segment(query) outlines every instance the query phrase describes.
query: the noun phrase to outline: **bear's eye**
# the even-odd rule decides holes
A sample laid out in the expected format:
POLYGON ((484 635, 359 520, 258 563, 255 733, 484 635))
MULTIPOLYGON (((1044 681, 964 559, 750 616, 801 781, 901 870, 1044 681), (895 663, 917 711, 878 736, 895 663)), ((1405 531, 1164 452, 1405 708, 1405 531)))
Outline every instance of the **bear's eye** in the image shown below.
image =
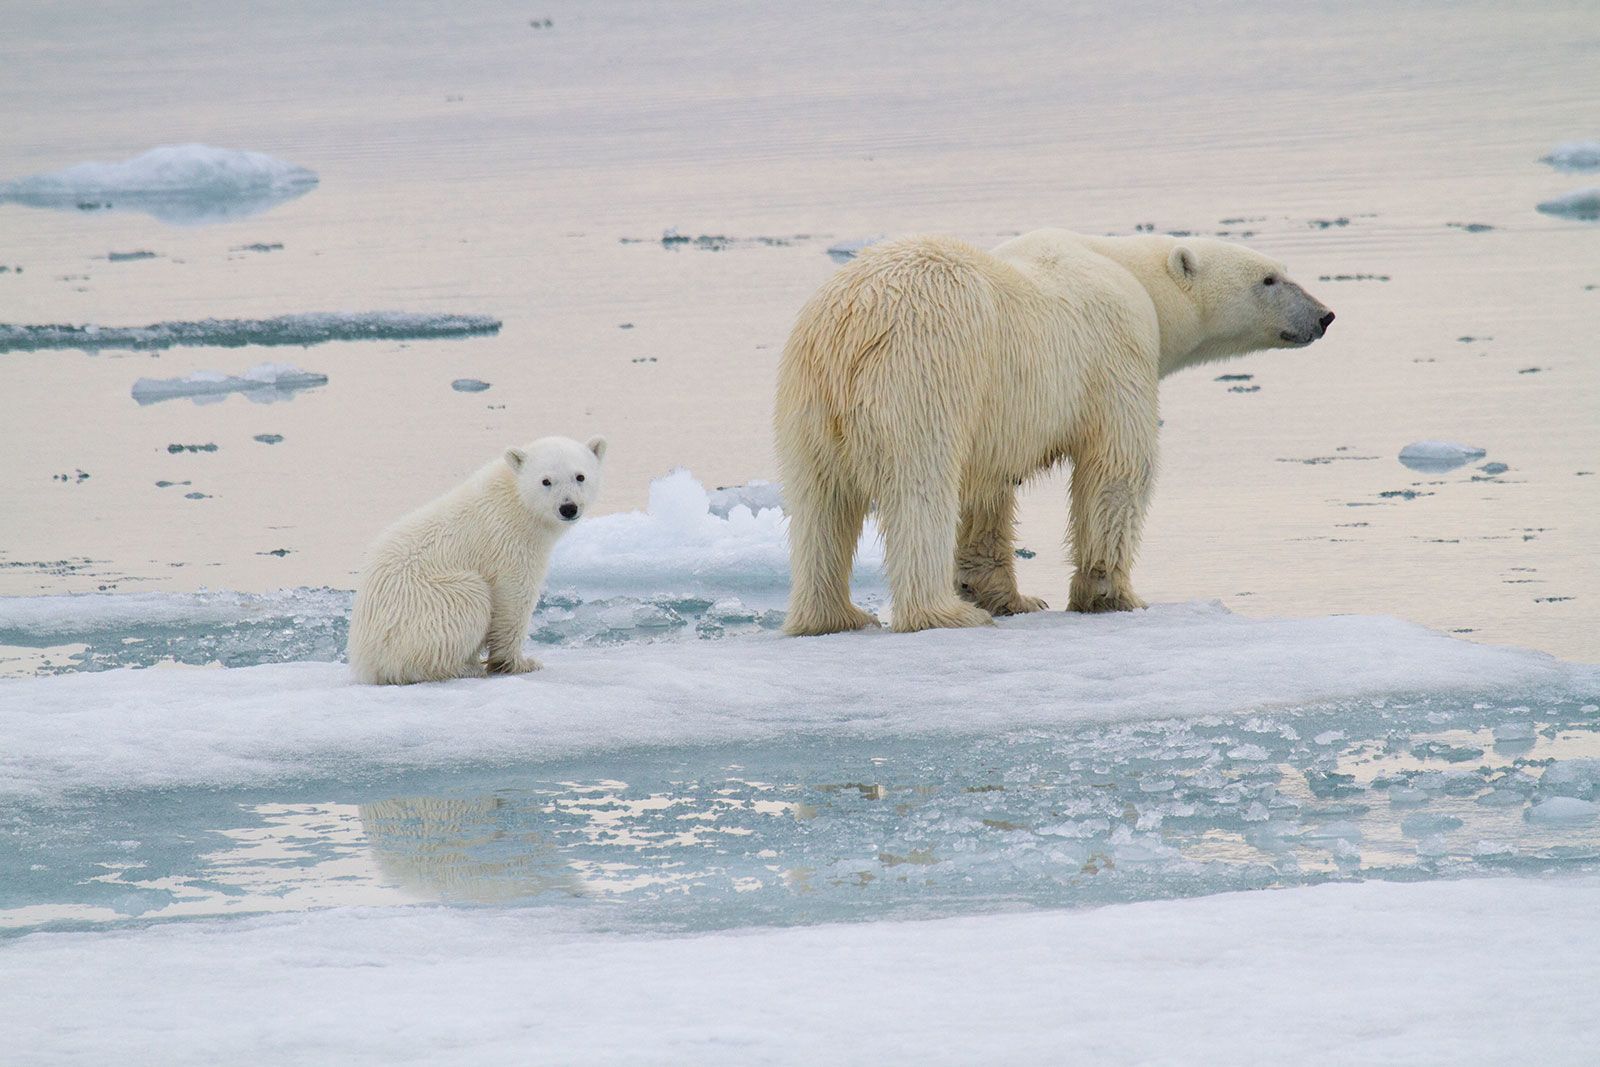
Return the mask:
POLYGON ((1276 284, 1277 280, 1275 276, 1269 275, 1263 279, 1262 285, 1271 286, 1276 284))
POLYGON ((552 483, 551 479, 545 477, 542 481, 542 485, 546 487, 551 487, 552 483))
POLYGON ((585 475, 581 473, 576 475, 576 481, 582 483, 585 479, 585 475))

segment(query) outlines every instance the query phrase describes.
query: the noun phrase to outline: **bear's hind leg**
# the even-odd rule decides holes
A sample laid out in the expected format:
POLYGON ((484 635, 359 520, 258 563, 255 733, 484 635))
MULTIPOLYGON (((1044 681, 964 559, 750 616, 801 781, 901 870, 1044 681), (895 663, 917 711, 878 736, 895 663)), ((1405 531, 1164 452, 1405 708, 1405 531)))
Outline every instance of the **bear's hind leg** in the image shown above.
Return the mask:
POLYGON ((1042 599, 1023 595, 1016 585, 1014 543, 1015 486, 1001 480, 998 485, 979 488, 967 487, 963 494, 961 526, 958 534, 956 562, 959 595, 994 615, 1001 616, 1039 611, 1048 607, 1042 599))
POLYGON ((813 470, 791 476, 784 486, 790 515, 792 589, 784 630, 792 636, 813 636, 878 626, 878 619, 851 603, 849 585, 853 558, 869 504, 866 494, 839 479, 813 470))
POLYGON ((955 553, 959 503, 953 470, 947 477, 918 478, 915 468, 910 463, 889 467, 886 487, 878 497, 878 512, 885 539, 886 566, 892 595, 892 629, 901 632, 986 625, 994 621, 988 612, 955 596, 955 553))
POLYGON ((492 601, 487 581, 474 572, 455 572, 409 579, 403 596, 388 603, 392 616, 384 622, 384 632, 374 653, 370 679, 380 684, 410 684, 484 675, 485 669, 479 657, 488 634, 492 601))
POLYGON ((1147 607, 1131 587, 1131 573, 1150 496, 1155 462, 1155 415, 1153 405, 1129 422, 1143 432, 1126 433, 1122 438, 1099 435, 1100 446, 1073 451, 1071 490, 1071 545, 1075 568, 1070 590, 1069 609, 1079 612, 1127 611, 1147 607))

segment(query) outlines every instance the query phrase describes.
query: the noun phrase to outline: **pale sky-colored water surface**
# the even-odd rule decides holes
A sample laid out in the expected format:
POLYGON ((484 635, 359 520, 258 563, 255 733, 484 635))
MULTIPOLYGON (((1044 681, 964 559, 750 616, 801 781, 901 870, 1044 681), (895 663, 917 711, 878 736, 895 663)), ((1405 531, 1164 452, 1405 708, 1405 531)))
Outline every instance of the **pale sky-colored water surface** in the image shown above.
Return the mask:
MULTIPOLYGON (((549 433, 611 437, 606 510, 640 507, 650 478, 683 464, 713 485, 774 476, 769 408, 775 364, 795 311, 833 269, 829 244, 881 234, 948 232, 987 245, 1043 224, 1122 234, 1140 226, 1236 236, 1278 258, 1340 316, 1327 339, 1302 352, 1266 353, 1180 375, 1163 385, 1163 470, 1136 580, 1147 600, 1213 597, 1246 614, 1385 613, 1579 659, 1600 659, 1600 356, 1600 225, 1537 214, 1534 204, 1598 180, 1537 162, 1557 141, 1600 137, 1600 20, 1589 2, 1511 11, 1499 5, 1037 5, 809 5, 799 14, 742 5, 284 4, 173 13, 165 4, 11 4, 0 39, 0 180, 188 140, 270 153, 319 172, 315 191, 245 220, 182 228, 131 210, 54 211, 0 204, 0 278, 0 322, 136 325, 164 320, 383 309, 491 314, 505 321, 498 336, 448 341, 334 343, 302 349, 178 348, 157 354, 56 352, 0 354, 0 593, 351 585, 361 548, 385 522, 455 482, 506 444, 549 433), (278 403, 134 403, 132 382, 209 370, 234 374, 269 358, 328 374, 329 384, 278 403), (1432 476, 1399 465, 1401 446, 1435 437, 1484 447, 1485 460, 1432 476), (661 246, 665 228, 736 239, 720 251, 661 246), (493 383, 483 394, 451 390, 464 376, 493 383), (216 452, 169 452, 169 444, 212 444, 216 452)), ((1064 602, 1064 478, 1029 487, 1021 522, 1024 588, 1064 602)))

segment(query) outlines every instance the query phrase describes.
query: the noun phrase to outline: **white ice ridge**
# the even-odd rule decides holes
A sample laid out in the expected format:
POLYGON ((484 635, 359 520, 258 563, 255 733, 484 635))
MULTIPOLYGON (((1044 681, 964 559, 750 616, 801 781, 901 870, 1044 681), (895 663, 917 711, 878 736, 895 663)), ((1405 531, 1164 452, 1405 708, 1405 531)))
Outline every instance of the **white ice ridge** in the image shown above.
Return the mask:
POLYGON ((376 311, 364 312, 296 313, 265 319, 208 319, 193 321, 168 321, 135 327, 53 324, 0 324, 0 352, 60 349, 100 350, 109 349, 159 350, 178 346, 305 346, 333 341, 434 339, 497 334, 502 321, 486 315, 376 311))
POLYGON ((1566 142, 1555 146, 1549 154, 1542 157, 1541 161, 1562 170, 1588 170, 1600 168, 1600 140, 1566 142))
POLYGON ((602 648, 546 648, 541 673, 406 687, 356 686, 340 663, 295 663, 226 670, 127 670, 0 681, 0 794, 55 795, 77 790, 251 784, 299 776, 332 776, 477 763, 502 764, 653 745, 736 743, 819 736, 869 739, 928 735, 963 736, 1079 722, 1188 717, 1405 693, 1480 695, 1515 693, 1519 700, 1592 694, 1600 685, 1600 668, 1570 664, 1540 653, 1470 644, 1388 617, 1246 620, 1213 603, 1187 603, 1119 615, 1088 616, 1053 612, 1003 620, 994 627, 904 635, 876 631, 803 639, 766 636, 602 648))
POLYGON ((217 398, 230 392, 243 392, 251 395, 252 399, 270 400, 293 391, 327 384, 329 378, 324 374, 308 371, 290 364, 262 363, 250 367, 241 375, 236 376, 214 371, 198 371, 184 377, 168 379, 138 378, 131 390, 132 398, 143 406, 178 397, 217 398))
POLYGON ((1060 1064, 1589 1064, 1600 1041, 1600 879, 1343 883, 1116 905, 1096 909, 627 938, 588 932, 546 910, 354 909, 88 933, 35 933, 0 951, 0 1001, 8 1006, 8 1044, 42 1063, 160 1062, 168 1067, 268 1059, 275 1065, 582 1064, 1060 1064))
MULTIPOLYGON (((680 469, 651 482, 647 511, 608 515, 581 523, 559 543, 552 559, 548 588, 649 596, 660 592, 695 593, 711 590, 783 590, 790 584, 787 519, 778 505, 779 487, 764 482, 708 493, 689 471, 680 469)), ((858 547, 854 576, 857 583, 882 584, 882 541, 870 519, 858 547)))

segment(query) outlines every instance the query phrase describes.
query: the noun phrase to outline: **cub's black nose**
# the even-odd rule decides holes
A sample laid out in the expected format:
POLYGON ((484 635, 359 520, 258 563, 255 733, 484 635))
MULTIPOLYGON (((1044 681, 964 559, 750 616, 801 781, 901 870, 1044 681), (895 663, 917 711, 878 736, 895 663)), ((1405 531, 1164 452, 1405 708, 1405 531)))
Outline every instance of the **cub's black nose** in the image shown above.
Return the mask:
POLYGON ((575 519, 578 514, 578 507, 574 504, 569 502, 561 505, 558 510, 561 517, 565 520, 569 521, 575 519))
POLYGON ((1319 320, 1319 332, 1324 334, 1335 318, 1335 314, 1330 311, 1319 320))

